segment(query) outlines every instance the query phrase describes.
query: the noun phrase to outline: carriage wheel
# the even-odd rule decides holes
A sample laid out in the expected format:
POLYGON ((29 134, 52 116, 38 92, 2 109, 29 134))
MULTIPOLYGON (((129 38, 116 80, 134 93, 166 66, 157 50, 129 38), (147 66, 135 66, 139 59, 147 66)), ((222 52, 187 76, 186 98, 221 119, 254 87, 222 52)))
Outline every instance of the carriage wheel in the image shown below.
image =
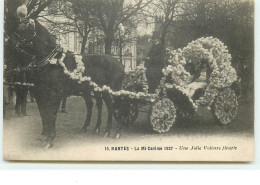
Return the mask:
POLYGON ((124 100, 120 100, 115 104, 114 111, 114 117, 116 121, 120 124, 125 126, 129 126, 129 125, 134 123, 136 120, 138 116, 139 112, 139 107, 137 102, 133 102, 124 100))
POLYGON ((218 121, 222 124, 225 125, 229 123, 234 120, 235 117, 238 109, 238 102, 237 97, 234 91, 229 88, 226 88, 220 91, 219 92, 213 104, 213 109, 212 107, 213 114, 218 121))
POLYGON ((149 115, 148 114, 151 126, 152 124, 152 129, 157 132, 159 133, 163 133, 168 132, 173 125, 175 121, 176 115, 176 109, 173 103, 170 99, 166 98, 163 97, 163 98, 158 99, 152 104, 149 115))

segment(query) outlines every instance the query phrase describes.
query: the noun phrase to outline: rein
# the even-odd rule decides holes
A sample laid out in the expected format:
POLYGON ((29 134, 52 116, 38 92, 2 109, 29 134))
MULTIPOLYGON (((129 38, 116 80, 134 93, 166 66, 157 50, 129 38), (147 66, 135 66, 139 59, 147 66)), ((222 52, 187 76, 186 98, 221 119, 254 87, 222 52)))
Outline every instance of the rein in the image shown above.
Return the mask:
POLYGON ((34 71, 35 70, 38 70, 48 64, 50 64, 49 61, 53 58, 60 52, 61 52, 61 48, 59 47, 54 48, 52 51, 51 51, 49 55, 48 55, 41 61, 33 66, 34 71))
MULTIPOLYGON (((24 50, 21 46, 22 46, 22 42, 23 44, 26 40, 27 39, 22 40, 22 38, 18 33, 14 32, 12 33, 21 41, 18 41, 15 47, 15 49, 19 52, 24 54, 29 57, 29 60, 31 60, 28 65, 19 69, 18 68, 18 72, 22 72, 34 70, 41 70, 39 69, 43 67, 48 64, 49 64, 49 61, 53 58, 60 52, 63 50, 59 47, 54 48, 46 57, 39 62, 37 62, 36 56, 43 56, 41 55, 33 55, 24 50)), ((35 35, 33 37, 37 36, 36 35, 36 32, 35 35)), ((43 42, 42 40, 39 41, 43 42)))

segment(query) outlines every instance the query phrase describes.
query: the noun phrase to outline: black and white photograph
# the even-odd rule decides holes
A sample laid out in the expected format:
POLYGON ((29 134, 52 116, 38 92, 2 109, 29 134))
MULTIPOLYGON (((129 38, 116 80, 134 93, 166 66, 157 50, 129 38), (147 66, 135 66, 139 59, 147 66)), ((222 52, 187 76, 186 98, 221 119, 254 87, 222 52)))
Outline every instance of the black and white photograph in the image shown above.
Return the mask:
POLYGON ((212 162, 247 162, 254 161, 254 12, 254 0, 4 0, 3 63, 3 160, 12 161, 150 161, 161 162, 165 161, 212 162))

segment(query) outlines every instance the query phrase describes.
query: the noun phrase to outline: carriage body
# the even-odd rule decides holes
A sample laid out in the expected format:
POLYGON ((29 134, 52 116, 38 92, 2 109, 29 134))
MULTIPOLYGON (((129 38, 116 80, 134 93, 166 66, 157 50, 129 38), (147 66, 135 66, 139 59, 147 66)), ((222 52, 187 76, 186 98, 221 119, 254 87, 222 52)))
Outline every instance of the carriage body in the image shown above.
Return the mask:
MULTIPOLYGON (((115 118, 120 124, 127 125, 134 123, 138 116, 139 108, 149 104, 150 108, 148 112, 148 118, 153 130, 157 132, 162 133, 169 131, 176 121, 176 118, 187 117, 194 119, 197 115, 198 106, 206 106, 212 113, 218 122, 224 125, 229 123, 235 119, 238 108, 239 87, 236 72, 231 65, 231 57, 228 53, 226 46, 217 39, 210 37, 206 38, 202 38, 192 42, 186 47, 181 50, 167 50, 166 56, 167 62, 166 67, 162 69, 163 76, 156 91, 156 95, 154 99, 133 99, 126 97, 121 97, 120 101, 116 101, 115 108, 115 118), (204 82, 199 81, 201 70, 204 65, 206 73, 204 82), (187 68, 191 63, 193 67, 193 73, 187 68)), ((125 82, 123 86, 125 90, 135 91, 136 93, 141 91, 147 93, 147 87, 146 70, 142 64, 136 71, 133 71, 126 75, 125 82)))

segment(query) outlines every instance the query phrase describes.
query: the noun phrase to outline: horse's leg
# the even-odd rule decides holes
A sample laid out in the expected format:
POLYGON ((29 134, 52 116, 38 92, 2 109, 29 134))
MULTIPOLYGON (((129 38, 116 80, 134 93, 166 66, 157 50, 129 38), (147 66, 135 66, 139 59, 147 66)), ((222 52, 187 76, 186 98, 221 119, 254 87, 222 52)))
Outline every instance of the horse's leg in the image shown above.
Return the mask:
POLYGON ((108 137, 110 135, 110 131, 112 126, 112 122, 113 108, 113 99, 109 93, 105 92, 101 94, 103 95, 102 96, 107 108, 108 114, 107 126, 106 129, 104 137, 108 137))
MULTIPOLYGON (((118 139, 120 138, 121 134, 121 128, 122 128, 121 124, 117 122, 116 125, 117 123, 115 134, 115 138, 118 139)), ((117 97, 113 97, 114 102, 113 106, 118 103, 115 102, 120 101, 122 101, 117 97)))
POLYGON ((62 113, 67 113, 66 109, 67 95, 63 94, 62 97, 62 106, 61 104, 62 113))
POLYGON ((28 88, 26 87, 27 88, 22 88, 21 91, 21 112, 23 116, 27 116, 26 106, 27 104, 27 100, 28 88))
POLYGON ((47 129, 46 124, 47 126, 47 122, 46 118, 47 118, 46 112, 45 110, 47 106, 46 103, 47 103, 45 99, 46 99, 44 92, 42 89, 43 88, 34 87, 36 88, 32 89, 34 96, 35 99, 38 106, 38 111, 39 109, 40 116, 42 120, 42 130, 41 134, 38 139, 42 141, 46 141, 47 137, 46 134, 47 136, 47 129))
POLYGON ((45 121, 45 128, 46 132, 45 133, 46 139, 45 148, 49 148, 52 147, 54 138, 56 137, 56 129, 55 124, 57 116, 57 114, 61 100, 62 92, 61 90, 49 89, 49 92, 45 93, 49 96, 45 96, 45 101, 47 102, 43 104, 43 114, 45 121))
POLYGON ((101 93, 97 92, 95 92, 96 104, 98 112, 97 121, 97 123, 94 131, 96 134, 100 132, 101 121, 102 115, 102 107, 103 103, 101 95, 101 93))
POLYGON ((30 87, 29 89, 30 99, 32 103, 35 101, 35 97, 34 96, 33 91, 30 87))
POLYGON ((8 104, 9 103, 7 95, 8 95, 8 89, 6 88, 8 88, 5 84, 3 87, 3 119, 7 119, 6 114, 6 107, 8 104))
POLYGON ((18 87, 16 87, 16 101, 15 108, 15 112, 17 116, 21 116, 21 103, 22 97, 21 99, 21 94, 20 90, 22 90, 18 87))
MULTIPOLYGON (((114 79, 115 80, 111 81, 110 86, 111 87, 117 91, 121 89, 122 85, 122 80, 124 77, 123 73, 122 76, 118 77, 120 78, 114 79)), ((121 128, 122 128, 120 123, 115 123, 117 124, 116 128, 115 137, 117 139, 119 139, 121 135, 121 128)), ((112 105, 114 109, 115 101, 120 101, 117 97, 113 97, 113 105, 112 105)))
POLYGON ((45 142, 44 145, 45 148, 49 148, 53 145, 53 141, 56 135, 55 127, 55 123, 57 115, 57 112, 60 104, 61 98, 61 90, 59 89, 46 89, 46 88, 42 86, 43 87, 36 87, 33 92, 38 106, 39 111, 42 121, 43 127, 41 135, 39 138, 40 140, 45 142))
POLYGON ((42 110, 44 110, 43 108, 44 106, 42 100, 38 95, 37 93, 35 96, 36 102, 38 106, 38 108, 42 121, 42 126, 43 126, 41 134, 39 138, 39 140, 43 141, 46 140, 46 118, 45 120, 46 115, 43 113, 46 113, 42 110))
MULTIPOLYGON (((117 139, 119 139, 121 135, 121 129, 122 127, 120 123, 116 122, 116 126, 115 137, 117 139)), ((123 101, 121 99, 116 96, 113 97, 114 102, 113 107, 118 104, 119 101, 123 101)))
POLYGON ((13 89, 10 85, 8 88, 8 101, 9 103, 13 103, 13 89))
POLYGON ((85 93, 87 92, 85 92, 83 95, 83 97, 85 101, 87 107, 87 111, 86 120, 84 125, 81 129, 82 132, 86 132, 87 130, 87 128, 90 124, 91 119, 92 115, 93 103, 92 98, 90 92, 85 93))

